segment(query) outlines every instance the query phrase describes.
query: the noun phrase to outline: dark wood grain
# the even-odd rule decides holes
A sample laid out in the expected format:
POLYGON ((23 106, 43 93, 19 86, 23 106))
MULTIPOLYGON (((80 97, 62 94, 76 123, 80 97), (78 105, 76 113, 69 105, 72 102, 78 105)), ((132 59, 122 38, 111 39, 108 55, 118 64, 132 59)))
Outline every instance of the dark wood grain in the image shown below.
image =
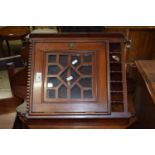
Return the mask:
POLYGON ((130 48, 126 48, 126 54, 127 52, 126 58, 126 62, 129 63, 136 61, 134 60, 138 60, 142 59, 145 60, 150 59, 154 56, 155 50, 154 42, 155 40, 155 27, 149 27, 145 26, 141 27, 121 26, 123 27, 112 26, 114 27, 105 27, 105 32, 122 32, 127 40, 131 40, 131 46, 130 48))
MULTIPOLYGON (((30 53, 28 71, 27 103, 27 109, 24 115, 25 116, 25 120, 29 125, 27 125, 31 128, 36 127, 30 125, 32 120, 33 124, 36 118, 36 125, 42 126, 42 120, 37 120, 38 119, 43 119, 43 121, 49 120, 45 126, 49 123, 49 126, 54 127, 54 120, 58 119, 63 122, 69 123, 71 121, 70 125, 68 127, 77 122, 81 123, 81 128, 86 128, 88 127, 85 123, 89 120, 94 124, 89 127, 95 128, 100 127, 94 122, 100 122, 101 124, 105 122, 114 124, 118 118, 119 122, 128 125, 132 116, 132 115, 128 110, 127 98, 126 83, 126 76, 125 59, 124 46, 125 40, 122 34, 118 33, 84 34, 85 33, 77 34, 69 34, 65 33, 61 34, 39 34, 31 35, 30 53), (94 68, 92 71, 93 76, 95 76, 94 81, 96 83, 96 87, 92 87, 94 93, 96 90, 97 94, 96 99, 91 101, 90 99, 70 100, 70 93, 67 100, 63 100, 59 98, 53 99, 48 99, 47 103, 47 96, 45 92, 47 89, 47 77, 52 75, 48 75, 47 70, 48 65, 52 65, 52 63, 48 64, 47 59, 47 55, 56 53, 57 55, 62 54, 75 54, 80 52, 83 54, 88 52, 93 50, 96 56, 93 58, 96 64, 91 64, 94 68), (42 76, 40 80, 36 81, 36 74, 40 72, 42 76), (82 122, 85 122, 83 127, 82 122), (70 46, 72 44, 75 46, 70 46), (40 125, 38 124, 40 121, 40 125)), ((69 59, 67 63, 72 63, 69 59)), ((57 65, 59 65, 57 59, 56 61, 57 65)), ((80 73, 79 74, 81 76, 85 76, 80 73)), ((20 112, 18 111, 18 112, 20 116, 20 112)), ((70 74, 70 71, 67 72, 70 74)))
POLYGON ((23 39, 29 32, 30 34, 30 30, 29 27, 23 26, 6 26, 8 27, 4 27, 0 29, 0 35, 1 39, 8 40, 12 40, 23 39))
POLYGON ((148 92, 149 93, 151 98, 152 98, 154 105, 155 103, 155 69, 154 71, 155 65, 155 60, 138 60, 140 61, 136 61, 136 65, 142 77, 147 88, 148 92))
POLYGON ((135 96, 134 100, 136 108, 137 116, 139 122, 139 126, 142 128, 155 128, 155 90, 155 70, 154 72, 155 65, 155 61, 153 60, 141 60, 137 61, 136 60, 137 72, 137 80, 135 92, 135 96))

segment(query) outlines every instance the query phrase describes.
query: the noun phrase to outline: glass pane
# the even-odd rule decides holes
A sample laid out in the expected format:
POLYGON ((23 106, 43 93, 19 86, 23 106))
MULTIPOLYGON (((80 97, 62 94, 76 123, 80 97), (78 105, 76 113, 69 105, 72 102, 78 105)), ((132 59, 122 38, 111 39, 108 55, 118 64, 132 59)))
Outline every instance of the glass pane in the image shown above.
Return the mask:
POLYGON ((60 52, 54 53, 47 53, 48 56, 47 60, 48 62, 47 67, 46 83, 47 81, 46 90, 46 97, 52 100, 52 98, 55 99, 59 100, 59 98, 63 100, 60 101, 67 101, 67 99, 72 99, 74 100, 83 98, 86 99, 92 99, 94 94, 92 89, 93 83, 91 82, 95 82, 92 80, 93 66, 92 62, 94 61, 94 58, 92 53, 88 51, 87 53, 82 53, 74 51, 75 52, 69 52, 67 51, 63 53, 63 50, 61 54, 60 52))
POLYGON ((48 74, 58 74, 60 72, 60 68, 58 66, 54 65, 50 65, 49 67, 48 65, 48 74))
POLYGON ((84 98, 92 98, 92 90, 84 90, 84 98))
POLYGON ((79 82, 81 86, 86 87, 90 87, 88 88, 92 87, 92 82, 91 78, 82 78, 79 82))
POLYGON ((81 66, 79 69, 80 72, 84 75, 91 75, 92 73, 92 66, 88 65, 89 66, 81 66))
POLYGON ((63 67, 67 65, 68 63, 68 55, 60 55, 59 58, 59 62, 63 67))
POLYGON ((81 98, 81 89, 76 85, 72 87, 74 88, 71 89, 71 98, 81 98))
POLYGON ((48 88, 56 87, 60 84, 60 80, 55 77, 49 77, 48 80, 48 88))
POLYGON ((72 55, 71 57, 71 61, 73 66, 76 67, 81 63, 80 56, 81 55, 72 55))
POLYGON ((56 55, 49 55, 48 58, 48 62, 51 63, 55 63, 56 61, 56 55))
POLYGON ((60 76, 62 80, 66 83, 67 83, 67 79, 68 69, 66 69, 60 76))
POLYGON ((92 60, 92 55, 88 54, 85 54, 83 57, 83 62, 91 62, 92 60))
POLYGON ((72 84, 77 80, 79 76, 74 69, 69 67, 70 68, 68 68, 59 76, 68 84, 72 84))
POLYGON ((71 68, 71 76, 74 78, 71 80, 71 84, 73 84, 79 77, 79 76, 75 70, 71 68))
POLYGON ((67 98, 67 89, 63 84, 58 90, 58 97, 61 98, 67 98))
POLYGON ((51 89, 50 89, 48 90, 47 91, 47 98, 55 98, 56 96, 55 90, 51 89))

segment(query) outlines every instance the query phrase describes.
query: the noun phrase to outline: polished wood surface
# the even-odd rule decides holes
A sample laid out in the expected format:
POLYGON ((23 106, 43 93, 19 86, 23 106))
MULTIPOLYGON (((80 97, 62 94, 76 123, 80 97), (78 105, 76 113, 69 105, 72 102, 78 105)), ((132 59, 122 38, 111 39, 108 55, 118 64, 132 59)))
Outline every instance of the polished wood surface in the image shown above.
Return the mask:
POLYGON ((105 32, 122 32, 127 40, 131 40, 131 46, 128 48, 126 48, 126 54, 127 52, 126 59, 126 63, 131 63, 135 61, 136 60, 143 59, 143 60, 147 59, 151 59, 152 58, 155 51, 154 40, 155 42, 155 27, 133 27, 127 26, 125 27, 121 26, 123 27, 118 26, 120 27, 115 26, 117 27, 105 27, 105 32))
MULTIPOLYGON (((30 40, 31 41, 30 48, 28 78, 27 97, 27 101, 24 105, 24 112, 22 106, 17 109, 19 119, 23 124, 23 128, 125 128, 133 123, 132 119, 135 120, 135 113, 132 113, 127 102, 126 77, 125 58, 124 48, 125 44, 125 40, 122 34, 116 33, 87 34, 70 34, 65 33, 61 34, 39 34, 31 35, 30 40), (94 70, 91 71, 94 79, 97 83, 96 88, 92 86, 93 94, 97 90, 96 100, 85 99, 81 98, 77 102, 74 98, 70 99, 70 95, 69 93, 67 99, 63 100, 56 95, 53 99, 48 97, 45 91, 48 90, 46 77, 50 77, 55 76, 55 73, 49 75, 49 65, 54 65, 63 68, 59 63, 60 62, 59 55, 63 54, 69 56, 68 67, 72 67, 80 76, 84 76, 75 67, 70 60, 71 59, 70 55, 79 55, 78 52, 81 52, 80 56, 81 66, 85 63, 81 54, 89 53, 91 50, 97 55, 91 60, 96 62, 96 65, 93 64, 94 70), (49 56, 54 56, 54 62, 49 62, 49 56), (39 72, 39 76, 35 76, 38 74, 39 72)), ((57 75, 57 78, 61 78, 61 74, 64 70, 57 75)), ((79 85, 82 91, 84 89, 79 85)), ((59 80, 66 85, 61 79, 59 80)), ((70 76, 70 71, 67 72, 70 76)))
POLYGON ((147 88, 148 92, 149 93, 151 98, 152 98, 154 105, 155 103, 155 60, 138 60, 140 61, 136 61, 136 65, 142 77, 147 88))
POLYGON ((135 61, 138 60, 143 60, 154 59, 155 57, 155 43, 154 45, 155 39, 155 27, 139 26, 138 27, 134 26, 110 26, 105 27, 105 32, 122 32, 124 35, 127 41, 127 45, 125 49, 126 57, 126 58, 125 62, 127 67, 127 71, 128 91, 130 92, 134 92, 136 80, 135 78, 136 72, 136 68, 135 61))
MULTIPOLYGON (((97 98, 95 94, 95 99, 76 99, 72 99, 68 97, 67 100, 63 99, 48 99, 47 101, 46 95, 43 98, 43 94, 42 90, 43 88, 46 92, 46 88, 45 87, 47 84, 46 80, 44 85, 42 81, 40 84, 34 80, 33 91, 33 96, 38 96, 38 98, 33 98, 33 109, 35 113, 38 112, 48 112, 48 116, 49 115, 51 111, 52 113, 61 112, 63 113, 64 109, 66 110, 65 113, 69 113, 74 112, 87 112, 91 111, 92 113, 96 108, 96 111, 101 112, 108 112, 107 105, 107 90, 106 92, 107 86, 106 75, 104 74, 108 71, 106 71, 106 60, 105 45, 101 43, 88 43, 84 43, 74 42, 76 47, 73 48, 75 49, 70 50, 68 46, 70 44, 70 40, 68 43, 62 43, 64 40, 59 39, 60 43, 54 44, 56 43, 40 43, 35 46, 34 56, 35 66, 33 75, 35 75, 37 71, 38 72, 48 74, 47 71, 49 69, 44 70, 42 66, 47 66, 47 64, 48 60, 44 60, 45 55, 46 53, 41 51, 44 51, 45 47, 47 52, 50 54, 50 51, 54 51, 59 54, 63 55, 68 52, 73 55, 77 54, 78 56, 78 51, 82 51, 80 52, 86 54, 94 50, 97 51, 96 56, 98 60, 99 64, 98 62, 96 66, 93 65, 92 68, 94 68, 92 71, 94 82, 96 84, 98 80, 98 94, 100 94, 101 95, 97 98), (99 78, 96 82, 95 80, 96 80, 95 75, 99 78), (35 87, 35 83, 39 84, 37 87, 35 87), (52 104, 48 104, 52 102, 54 103, 52 104), (42 87, 40 88, 39 89, 39 85, 42 87), (41 102, 42 98, 44 100, 41 102), (97 70, 97 66, 98 68, 98 73, 97 70), (63 49, 62 51, 60 50, 63 49)), ((95 84, 92 84, 94 88, 92 89, 96 92, 96 88, 95 84)), ((41 76, 46 76, 45 79, 51 75, 43 75, 41 76)), ((80 75, 80 72, 77 73, 80 75)), ((95 63, 95 59, 93 63, 95 63)), ((73 69, 73 65, 71 65, 72 67, 73 69)), ((45 92, 43 93, 46 94, 45 92)))
POLYGON ((9 40, 13 40, 22 39, 29 33, 30 33, 29 27, 23 26, 24 27, 20 26, 9 26, 1 28, 0 29, 0 35, 1 39, 7 40, 5 39, 9 40))
POLYGON ((136 60, 137 72, 137 79, 135 92, 134 99, 136 110, 138 120, 140 129, 141 128, 155 128, 155 70, 154 72, 155 65, 155 61, 153 60, 141 60, 137 61, 136 60))
POLYGON ((128 49, 127 54, 128 52, 127 60, 132 61, 139 60, 139 59, 143 60, 147 59, 151 59, 154 52, 155 52, 154 49, 155 34, 155 30, 130 30, 130 31, 128 39, 131 40, 131 48, 128 49))
MULTIPOLYGON (((90 117, 96 114, 96 117, 107 117, 103 114, 110 113, 110 102, 113 107, 119 105, 121 109, 112 108, 112 112, 116 112, 116 115, 122 117, 126 115, 129 116, 128 111, 126 97, 127 99, 126 84, 126 78, 124 61, 125 55, 123 51, 125 41, 123 35, 119 33, 95 33, 87 34, 83 33, 77 34, 72 33, 72 34, 63 33, 61 34, 34 34, 30 35, 31 39, 31 43, 30 47, 32 55, 31 61, 29 64, 30 71, 29 75, 30 83, 28 89, 28 99, 29 117, 32 117, 36 115, 44 117, 57 117, 53 115, 60 115, 61 113, 61 117, 70 117, 74 117, 76 113, 82 115, 90 117), (76 54, 76 51, 96 51, 97 55, 96 60, 97 64, 94 75, 96 74, 98 77, 97 81, 98 85, 96 89, 98 90, 98 95, 95 102, 91 102, 84 100, 80 103, 73 103, 69 99, 67 104, 65 104, 59 100, 59 104, 55 103, 51 104, 44 100, 43 91, 46 85, 42 79, 39 83, 35 80, 35 75, 38 73, 42 73, 42 78, 46 77, 47 72, 43 66, 46 66, 47 61, 44 60, 46 53, 50 53, 50 51, 54 51, 58 52, 62 50, 59 49, 63 49, 65 55, 65 51, 72 52, 76 54), (70 50, 70 44, 76 44, 70 50), (39 96, 36 99, 35 96, 39 96), (98 116, 102 114, 104 116, 98 116), (64 111, 64 116, 62 114, 64 111)), ((114 117, 115 113, 109 117, 114 117)))
POLYGON ((82 38, 89 39, 87 38, 91 39, 89 38, 94 38, 94 37, 99 39, 100 37, 102 40, 103 36, 106 40, 106 38, 111 38, 112 40, 120 38, 120 39, 124 40, 124 37, 123 33, 117 32, 103 32, 105 33, 98 32, 92 33, 94 32, 90 33, 83 32, 79 33, 58 33, 48 34, 44 33, 46 34, 40 33, 41 34, 37 33, 34 33, 36 34, 32 33, 30 34, 30 38, 33 38, 33 40, 40 40, 42 38, 48 38, 53 39, 51 38, 55 39, 58 38, 56 39, 61 38, 71 38, 76 37, 76 39, 79 38, 79 39, 82 38))
POLYGON ((134 106, 133 99, 132 95, 128 95, 128 108, 130 112, 134 116, 129 119, 124 118, 118 119, 119 118, 108 119, 110 118, 104 119, 83 119, 85 118, 79 119, 37 119, 26 119, 25 115, 27 111, 27 103, 25 102, 17 107, 16 112, 17 110, 17 118, 15 124, 15 128, 19 129, 23 128, 23 129, 27 128, 25 129, 121 129, 136 128, 138 127, 133 124, 136 124, 137 120, 137 119, 135 116, 135 110, 134 106))

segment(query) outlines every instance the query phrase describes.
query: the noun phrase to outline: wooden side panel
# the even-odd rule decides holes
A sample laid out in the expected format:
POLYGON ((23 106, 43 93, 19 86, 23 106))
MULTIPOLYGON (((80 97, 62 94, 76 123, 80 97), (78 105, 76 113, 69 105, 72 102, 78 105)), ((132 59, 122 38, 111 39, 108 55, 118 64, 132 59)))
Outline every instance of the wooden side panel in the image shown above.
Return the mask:
POLYGON ((151 59, 152 57, 152 55, 154 51, 155 42, 154 44, 155 38, 155 31, 153 30, 130 30, 129 38, 131 41, 131 48, 127 51, 128 53, 127 60, 130 61, 134 61, 140 59, 151 59))

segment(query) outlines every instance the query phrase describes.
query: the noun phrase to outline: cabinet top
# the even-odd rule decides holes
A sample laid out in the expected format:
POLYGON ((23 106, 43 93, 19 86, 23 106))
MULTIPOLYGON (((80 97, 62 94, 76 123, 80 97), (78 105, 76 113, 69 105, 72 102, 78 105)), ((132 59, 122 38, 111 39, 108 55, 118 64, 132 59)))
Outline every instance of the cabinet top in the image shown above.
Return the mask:
POLYGON ((37 40, 46 39, 44 38, 49 39, 54 39, 52 38, 56 39, 58 38, 61 39, 59 38, 64 39, 81 38, 88 39, 105 39, 103 40, 108 39, 119 39, 123 40, 125 39, 123 33, 113 33, 106 32, 102 33, 52 33, 54 34, 40 33, 30 34, 30 39, 33 40, 37 40))

